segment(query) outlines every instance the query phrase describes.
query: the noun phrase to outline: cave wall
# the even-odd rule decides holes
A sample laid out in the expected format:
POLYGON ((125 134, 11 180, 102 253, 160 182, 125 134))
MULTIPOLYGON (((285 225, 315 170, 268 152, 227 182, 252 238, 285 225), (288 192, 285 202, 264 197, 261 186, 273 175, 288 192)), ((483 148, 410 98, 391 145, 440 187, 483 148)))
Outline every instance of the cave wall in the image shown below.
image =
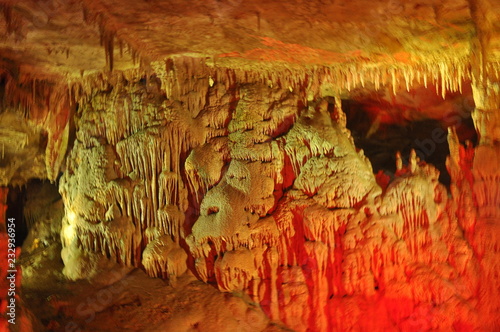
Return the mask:
MULTIPOLYGON (((462 146, 453 130, 448 133, 451 154, 447 162, 452 179, 451 196, 438 180, 439 172, 412 155, 407 165, 399 158, 394 179, 374 176, 369 160, 354 146, 339 99, 324 93, 324 86, 299 79, 293 84, 282 78, 231 71, 214 71, 198 60, 186 59, 161 64, 147 75, 117 75, 101 81, 100 87, 81 94, 75 119, 76 139, 68 154, 59 187, 66 208, 61 233, 64 274, 71 279, 90 278, 114 261, 143 268, 152 276, 174 279, 187 272, 225 292, 245 292, 273 319, 297 331, 366 330, 454 330, 491 329, 499 324, 498 310, 499 214, 500 199, 498 165, 500 152, 494 116, 484 116, 480 103, 474 114, 481 139, 478 147, 462 146)), ((495 100, 488 109, 499 108, 495 100)))

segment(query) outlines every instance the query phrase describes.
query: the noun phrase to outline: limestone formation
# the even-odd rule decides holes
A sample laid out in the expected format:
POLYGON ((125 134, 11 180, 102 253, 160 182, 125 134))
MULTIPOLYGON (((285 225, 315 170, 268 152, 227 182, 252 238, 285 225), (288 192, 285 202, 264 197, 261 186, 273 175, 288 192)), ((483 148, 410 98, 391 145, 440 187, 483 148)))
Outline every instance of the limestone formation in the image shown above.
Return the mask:
MULTIPOLYGON (((0 21, 0 220, 20 212, 16 226, 27 230, 18 267, 25 294, 18 293, 22 324, 27 329, 69 330, 220 331, 494 331, 500 328, 500 89, 500 5, 493 0, 365 1, 170 1, 62 0, 0 2, 4 13, 0 21), (442 163, 433 165, 433 154, 441 154, 442 163)), ((0 236, 3 255, 8 235, 3 225, 0 236)), ((2 304, 13 296, 1 293, 2 304)), ((9 268, 1 265, 0 276, 9 268)))

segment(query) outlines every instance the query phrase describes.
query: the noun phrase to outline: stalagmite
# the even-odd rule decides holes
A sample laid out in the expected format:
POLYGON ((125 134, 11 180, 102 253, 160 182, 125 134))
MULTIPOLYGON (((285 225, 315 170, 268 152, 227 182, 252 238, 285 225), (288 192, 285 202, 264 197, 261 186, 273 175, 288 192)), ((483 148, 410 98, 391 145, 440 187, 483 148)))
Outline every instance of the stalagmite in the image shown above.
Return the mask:
POLYGON ((171 279, 182 275, 187 269, 186 263, 187 257, 186 253, 179 247, 175 246, 175 244, 168 235, 163 235, 158 238, 153 238, 146 247, 142 255, 142 262, 149 275, 155 277, 167 277, 171 279))

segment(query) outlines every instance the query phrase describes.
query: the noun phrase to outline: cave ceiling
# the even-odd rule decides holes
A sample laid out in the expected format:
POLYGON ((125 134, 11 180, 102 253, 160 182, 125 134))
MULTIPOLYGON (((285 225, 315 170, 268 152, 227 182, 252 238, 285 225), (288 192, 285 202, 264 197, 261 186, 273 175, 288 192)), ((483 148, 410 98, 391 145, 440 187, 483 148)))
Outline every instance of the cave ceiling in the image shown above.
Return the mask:
POLYGON ((290 69, 302 66, 340 66, 348 64, 371 67, 376 66, 404 65, 416 68, 445 61, 452 63, 470 61, 478 42, 478 31, 483 31, 490 44, 486 57, 488 62, 500 61, 499 12, 500 5, 493 1, 482 1, 488 8, 487 13, 481 13, 474 1, 396 1, 262 1, 225 0, 221 1, 141 1, 95 0, 75 1, 51 0, 47 1, 3 1, 2 34, 0 45, 3 70, 8 70, 15 75, 27 75, 54 80, 70 80, 92 73, 108 70, 111 66, 118 71, 141 66, 145 67, 152 62, 180 56, 200 57, 217 66, 257 70, 279 65, 290 69), (478 14, 481 18, 480 23, 473 19, 478 14))

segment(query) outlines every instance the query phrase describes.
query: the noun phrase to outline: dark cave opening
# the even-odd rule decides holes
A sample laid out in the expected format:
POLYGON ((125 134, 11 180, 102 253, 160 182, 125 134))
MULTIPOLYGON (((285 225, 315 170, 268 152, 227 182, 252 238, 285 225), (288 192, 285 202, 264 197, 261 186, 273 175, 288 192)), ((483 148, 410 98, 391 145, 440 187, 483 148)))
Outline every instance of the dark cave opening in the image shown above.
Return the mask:
POLYGON ((434 101, 437 105, 427 112, 413 107, 422 101, 415 102, 407 96, 417 99, 426 98, 421 96, 422 92, 417 91, 409 93, 405 96, 405 104, 399 104, 394 98, 388 102, 387 98, 373 98, 373 95, 342 100, 342 107, 346 114, 347 120, 347 127, 351 131, 356 147, 362 149, 372 164, 374 173, 381 171, 392 177, 396 170, 396 153, 400 151, 404 164, 408 164, 410 152, 413 148, 420 160, 433 165, 440 171, 439 181, 449 188, 451 180, 446 167, 446 160, 449 153, 449 148, 447 139, 448 127, 455 127, 459 140, 463 143, 468 140, 474 145, 477 143, 477 135, 475 131, 471 113, 474 107, 471 92, 463 95, 458 93, 447 95, 447 99, 434 101), (443 112, 442 114, 431 114, 436 110, 443 112))
POLYGON ((39 219, 48 212, 47 209, 51 207, 52 202, 61 199, 57 185, 45 180, 35 179, 31 179, 26 185, 22 186, 9 187, 6 216, 15 219, 15 240, 16 247, 21 247, 28 236, 30 229, 34 222, 39 219))
POLYGON ((7 205, 6 218, 15 218, 15 243, 16 247, 21 247, 28 234, 28 229, 26 221, 24 217, 24 207, 26 200, 26 187, 9 187, 7 199, 7 205))

